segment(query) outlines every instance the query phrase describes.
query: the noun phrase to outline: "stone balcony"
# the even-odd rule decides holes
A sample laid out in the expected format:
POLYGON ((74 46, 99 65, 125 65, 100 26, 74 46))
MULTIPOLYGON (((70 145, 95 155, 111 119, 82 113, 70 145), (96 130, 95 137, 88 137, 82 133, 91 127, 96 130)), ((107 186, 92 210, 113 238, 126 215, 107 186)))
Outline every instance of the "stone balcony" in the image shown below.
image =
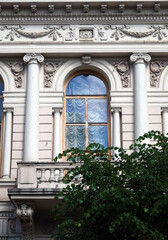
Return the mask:
POLYGON ((17 187, 17 188, 21 189, 21 188, 25 189, 26 188, 34 188, 32 189, 39 188, 47 189, 51 188, 60 189, 65 186, 62 182, 62 179, 66 172, 72 168, 73 168, 78 165, 79 167, 80 163, 74 165, 70 165, 70 162, 21 162, 18 165, 17 187))
POLYGON ((41 196, 41 199, 49 197, 49 199, 54 198, 55 194, 61 190, 62 188, 66 186, 62 181, 63 178, 67 171, 75 167, 75 166, 79 166, 82 164, 80 163, 74 164, 70 164, 70 162, 41 162, 37 161, 39 162, 19 162, 18 165, 16 187, 8 190, 8 193, 11 199, 11 200, 16 201, 21 199, 25 199, 25 195, 26 196, 30 199, 36 199, 36 195, 38 200, 41 196))

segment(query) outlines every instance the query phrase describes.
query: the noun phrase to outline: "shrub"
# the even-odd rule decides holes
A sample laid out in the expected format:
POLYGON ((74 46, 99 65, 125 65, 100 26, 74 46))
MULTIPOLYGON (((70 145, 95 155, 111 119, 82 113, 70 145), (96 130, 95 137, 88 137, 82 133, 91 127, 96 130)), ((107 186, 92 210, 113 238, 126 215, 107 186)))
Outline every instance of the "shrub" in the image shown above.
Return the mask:
POLYGON ((109 154, 113 148, 104 149, 100 144, 92 144, 87 147, 87 151, 83 151, 76 148, 65 151, 57 157, 60 158, 70 153, 67 160, 74 164, 82 162, 82 166, 77 166, 66 174, 63 181, 68 184, 56 197, 56 199, 63 197, 54 208, 56 219, 62 222, 58 227, 58 232, 51 238, 57 240, 114 240, 139 240, 143 239, 158 240, 164 240, 168 239, 168 138, 157 132, 151 131, 138 139, 137 143, 130 146, 132 153, 128 154, 124 149, 118 148, 118 155, 113 156, 109 154), (153 144, 146 144, 146 139, 150 139, 153 144), (80 177, 80 181, 74 180, 80 177))

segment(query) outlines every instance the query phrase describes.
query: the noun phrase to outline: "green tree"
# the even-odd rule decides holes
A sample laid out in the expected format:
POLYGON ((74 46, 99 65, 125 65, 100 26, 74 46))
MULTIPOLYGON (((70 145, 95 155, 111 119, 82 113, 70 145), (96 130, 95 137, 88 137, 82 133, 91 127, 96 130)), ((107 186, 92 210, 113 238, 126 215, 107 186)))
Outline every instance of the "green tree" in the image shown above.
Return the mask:
POLYGON ((139 240, 143 239, 156 240, 164 240, 168 239, 168 138, 157 132, 151 131, 138 139, 137 143, 129 147, 133 152, 129 154, 123 149, 118 149, 118 155, 111 157, 109 153, 112 148, 105 149, 98 144, 92 144, 84 151, 74 148, 63 152, 63 154, 59 154, 59 159, 68 154, 67 160, 74 164, 78 165, 66 174, 63 181, 69 185, 56 195, 56 199, 60 199, 54 210, 57 218, 61 223, 58 227, 58 232, 51 238, 57 240, 139 240), (150 139, 153 144, 145 144, 146 139, 150 139))

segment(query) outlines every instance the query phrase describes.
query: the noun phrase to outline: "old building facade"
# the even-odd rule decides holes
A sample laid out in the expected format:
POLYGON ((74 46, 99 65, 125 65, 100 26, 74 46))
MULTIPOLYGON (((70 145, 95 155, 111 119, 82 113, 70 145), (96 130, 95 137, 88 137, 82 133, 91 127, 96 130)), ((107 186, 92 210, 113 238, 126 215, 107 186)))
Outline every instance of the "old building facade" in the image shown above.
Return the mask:
POLYGON ((49 211, 55 203, 53 199, 55 194, 62 186, 61 180, 69 165, 65 162, 59 162, 55 164, 52 160, 58 153, 67 148, 77 146, 83 149, 92 141, 97 141, 106 146, 120 146, 127 150, 129 146, 141 135, 150 130, 158 130, 166 134, 168 130, 168 12, 168 2, 164 1, 117 1, 91 0, 81 1, 48 1, 15 0, 8 1, 0 0, 0 127, 1 131, 0 158, 1 177, 0 182, 0 239, 18 240, 23 239, 50 239, 50 235, 55 231, 55 224, 52 223, 49 211))

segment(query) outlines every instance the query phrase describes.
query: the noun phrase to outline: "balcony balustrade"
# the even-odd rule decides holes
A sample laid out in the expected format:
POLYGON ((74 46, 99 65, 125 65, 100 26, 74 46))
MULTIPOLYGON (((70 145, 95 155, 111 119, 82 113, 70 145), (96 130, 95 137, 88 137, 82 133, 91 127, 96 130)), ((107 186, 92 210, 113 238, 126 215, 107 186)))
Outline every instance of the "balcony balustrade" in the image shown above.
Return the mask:
POLYGON ((18 188, 60 188, 60 189, 66 186, 62 181, 62 179, 68 170, 72 169, 76 166, 80 166, 82 164, 80 163, 72 164, 72 165, 68 162, 20 162, 19 161, 18 166, 17 189, 18 188))

